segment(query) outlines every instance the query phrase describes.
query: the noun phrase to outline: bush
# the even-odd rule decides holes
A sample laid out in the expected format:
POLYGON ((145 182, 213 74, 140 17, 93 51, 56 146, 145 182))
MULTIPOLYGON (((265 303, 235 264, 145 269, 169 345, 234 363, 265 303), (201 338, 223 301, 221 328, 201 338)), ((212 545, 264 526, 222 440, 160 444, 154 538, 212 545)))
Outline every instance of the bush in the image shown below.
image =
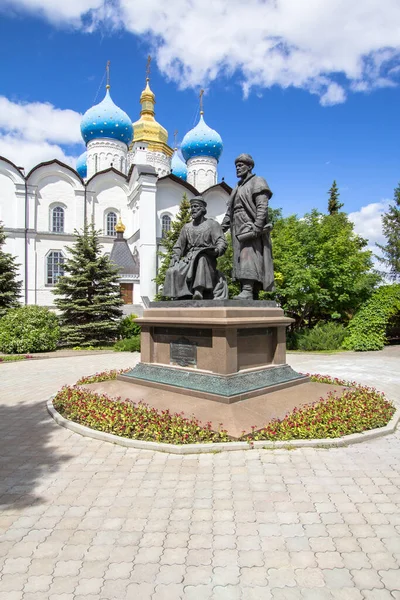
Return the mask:
POLYGON ((66 418, 91 428, 97 430, 133 439, 179 444, 230 441, 226 431, 222 430, 216 432, 211 429, 211 423, 201 424, 196 418, 185 418, 180 414, 172 413, 168 410, 159 411, 142 403, 136 404, 130 402, 112 399, 105 395, 93 393, 86 389, 80 389, 76 387, 64 387, 57 395, 53 402, 54 408, 66 418))
POLYGON ((32 305, 9 310, 5 316, 0 320, 0 351, 10 354, 12 353, 21 354, 52 351, 56 349, 60 335, 58 319, 55 313, 46 308, 32 305))
POLYGON ((298 349, 304 351, 313 351, 336 350, 340 349, 348 334, 346 329, 343 324, 332 322, 328 322, 317 326, 312 329, 306 329, 294 334, 291 341, 292 347, 291 349, 298 349))
POLYGON ((120 323, 119 328, 119 334, 122 339, 131 338, 140 335, 141 331, 141 326, 134 321, 139 317, 135 314, 131 314, 123 318, 120 323))
POLYGON ((387 342, 387 328, 391 320, 395 317, 400 314, 400 284, 393 284, 378 288, 371 298, 365 303, 350 322, 348 326, 349 336, 344 343, 344 348, 357 351, 380 350, 384 347, 387 342))
POLYGON ((140 336, 133 336, 133 337, 125 339, 120 340, 113 345, 113 350, 119 352, 140 352, 140 336))

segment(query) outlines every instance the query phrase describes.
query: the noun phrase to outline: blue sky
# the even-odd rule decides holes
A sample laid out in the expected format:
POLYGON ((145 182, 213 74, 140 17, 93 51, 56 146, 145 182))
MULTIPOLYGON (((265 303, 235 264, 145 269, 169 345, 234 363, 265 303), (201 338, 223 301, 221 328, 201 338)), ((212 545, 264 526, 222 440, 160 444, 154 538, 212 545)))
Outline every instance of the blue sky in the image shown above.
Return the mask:
POLYGON ((156 117, 168 130, 172 146, 174 129, 179 130, 178 141, 195 124, 198 117, 198 91, 205 87, 205 120, 222 135, 224 146, 218 172, 231 186, 236 182, 233 161, 238 152, 251 152, 256 162, 256 172, 266 177, 274 193, 272 205, 283 209, 284 214, 307 212, 314 207, 326 211, 328 189, 336 178, 347 213, 353 213, 357 229, 372 240, 380 239, 380 216, 400 179, 399 120, 400 92, 400 4, 394 0, 369 0, 367 7, 352 7, 343 0, 304 0, 299 7, 295 0, 260 1, 250 0, 245 7, 237 0, 170 0, 167 13, 162 0, 140 3, 129 0, 68 0, 0 0, 0 39, 1 73, 0 104, 0 154, 27 168, 40 161, 55 157, 71 162, 85 149, 79 142, 79 115, 104 96, 104 81, 98 94, 107 60, 111 60, 111 93, 114 101, 135 120, 139 117, 139 97, 144 85, 146 56, 153 54, 151 85, 157 99, 156 117))

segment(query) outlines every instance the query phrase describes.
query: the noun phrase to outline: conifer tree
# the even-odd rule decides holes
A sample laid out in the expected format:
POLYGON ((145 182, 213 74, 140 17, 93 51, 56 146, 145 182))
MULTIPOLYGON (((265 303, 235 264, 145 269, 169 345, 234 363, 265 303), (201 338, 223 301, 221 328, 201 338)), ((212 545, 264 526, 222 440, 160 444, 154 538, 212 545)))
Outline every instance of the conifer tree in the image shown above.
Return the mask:
POLYGON ((340 195, 336 182, 336 180, 334 180, 332 186, 329 191, 328 211, 330 215, 335 214, 337 214, 342 206, 343 208, 343 203, 339 203, 339 195, 340 195))
POLYGON ((15 262, 15 258, 10 254, 3 251, 2 247, 5 243, 6 236, 5 235, 3 226, 0 222, 0 318, 4 315, 9 308, 14 308, 18 306, 20 293, 21 292, 22 282, 17 279, 18 266, 15 262))
POLYGON ((377 244, 377 246, 382 250, 383 256, 378 259, 389 268, 388 277, 395 281, 400 280, 400 182, 398 186, 394 191, 394 203, 389 206, 388 212, 382 216, 382 229, 387 242, 385 245, 377 244))
POLYGON ((61 337, 63 345, 72 346, 96 346, 113 342, 117 336, 119 321, 122 315, 122 302, 118 280, 118 270, 110 261, 108 256, 101 255, 101 247, 98 233, 92 225, 84 227, 81 233, 75 231, 77 238, 73 246, 67 249, 70 255, 64 263, 64 276, 59 277, 54 290, 56 297, 55 304, 60 311, 61 337))
POLYGON ((162 287, 165 280, 166 272, 169 267, 172 255, 173 248, 179 236, 183 226, 191 221, 190 203, 185 192, 183 196, 176 219, 172 221, 170 230, 166 232, 163 238, 163 243, 164 251, 160 251, 159 255, 162 260, 156 277, 154 281, 155 281, 159 290, 155 298, 157 300, 164 300, 167 298, 162 295, 162 287))

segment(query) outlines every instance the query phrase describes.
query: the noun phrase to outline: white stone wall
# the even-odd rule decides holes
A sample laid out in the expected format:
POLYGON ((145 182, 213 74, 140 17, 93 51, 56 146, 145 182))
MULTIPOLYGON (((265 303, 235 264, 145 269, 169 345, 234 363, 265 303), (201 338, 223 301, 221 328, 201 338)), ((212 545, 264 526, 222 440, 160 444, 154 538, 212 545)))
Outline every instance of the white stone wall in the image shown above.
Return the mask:
POLYGON ((225 215, 227 207, 227 203, 229 198, 229 195, 222 187, 218 186, 208 191, 203 192, 203 196, 207 204, 207 216, 215 219, 221 223, 225 215))
POLYGON ((161 152, 152 151, 148 149, 148 144, 144 142, 136 142, 133 146, 132 150, 128 153, 128 161, 129 167, 134 164, 141 165, 149 165, 154 167, 159 177, 167 176, 171 171, 171 157, 161 152))
MULTIPOLYGON (((184 185, 169 178, 159 179, 156 174, 140 173, 134 168, 129 181, 124 175, 110 171, 92 177, 86 189, 74 170, 57 161, 43 164, 32 170, 25 181, 20 171, 11 163, 0 159, 0 218, 4 223, 7 235, 6 250, 15 256, 19 265, 19 275, 24 284, 22 299, 30 304, 53 305, 52 286, 47 284, 47 255, 53 250, 62 252, 67 256, 66 248, 74 243, 74 229, 81 230, 84 224, 85 213, 89 223, 92 219, 96 229, 104 232, 106 213, 111 210, 120 216, 126 228, 125 235, 132 253, 137 247, 140 258, 140 280, 134 283, 133 303, 141 303, 141 295, 153 298, 156 291, 154 282, 157 266, 157 239, 161 237, 161 218, 166 213, 173 219, 177 214, 184 192, 190 200, 195 194, 184 185), (65 211, 64 233, 52 233, 51 228, 51 211, 54 206, 62 206, 65 211), (25 271, 27 275, 27 285, 25 290, 25 271)), ((208 216, 219 219, 223 218, 228 195, 220 186, 204 193, 208 206, 208 216)), ((101 235, 102 252, 111 253, 114 237, 101 235)))
POLYGON ((157 205, 157 225, 156 232, 158 237, 162 237, 162 216, 166 215, 170 216, 172 220, 175 218, 179 210, 179 206, 182 200, 184 194, 185 192, 189 201, 195 194, 180 184, 168 178, 163 180, 159 180, 157 184, 156 207, 157 205))
POLYGON ((125 143, 121 141, 107 138, 100 138, 88 142, 87 147, 87 178, 89 179, 97 173, 112 167, 124 174, 126 174, 128 169, 127 158, 127 147, 125 143))
POLYGON ((94 223, 96 230, 101 230, 104 235, 106 235, 106 219, 109 212, 116 212, 117 218, 121 217, 122 221, 126 228, 125 236, 128 237, 134 233, 134 228, 132 211, 128 210, 127 200, 129 188, 125 178, 120 175, 113 172, 108 172, 97 175, 89 183, 87 191, 88 207, 88 219, 94 223))
POLYGON ((202 156, 198 157, 190 158, 187 162, 188 173, 187 174, 187 181, 192 185, 200 192, 202 192, 217 183, 217 160, 211 157, 202 156))

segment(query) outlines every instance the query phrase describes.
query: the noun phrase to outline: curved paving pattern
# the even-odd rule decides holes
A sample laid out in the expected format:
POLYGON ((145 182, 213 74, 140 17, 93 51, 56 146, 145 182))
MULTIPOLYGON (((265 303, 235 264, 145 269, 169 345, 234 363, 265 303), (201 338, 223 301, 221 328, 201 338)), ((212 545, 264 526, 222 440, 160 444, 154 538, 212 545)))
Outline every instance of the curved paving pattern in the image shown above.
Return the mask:
MULTIPOLYGON (((73 383, 81 375, 112 367, 132 366, 132 354, 106 354, 0 365, 0 436, 2 468, 0 482, 0 600, 127 600, 230 599, 329 600, 400 600, 400 433, 348 448, 330 449, 268 450, 181 456, 129 449, 82 437, 57 426, 45 411, 45 400, 64 383, 73 383)), ((318 356, 288 355, 291 366, 306 371, 328 373, 368 382, 384 390, 393 398, 399 396, 400 368, 400 348, 390 348, 381 353, 318 356)))

